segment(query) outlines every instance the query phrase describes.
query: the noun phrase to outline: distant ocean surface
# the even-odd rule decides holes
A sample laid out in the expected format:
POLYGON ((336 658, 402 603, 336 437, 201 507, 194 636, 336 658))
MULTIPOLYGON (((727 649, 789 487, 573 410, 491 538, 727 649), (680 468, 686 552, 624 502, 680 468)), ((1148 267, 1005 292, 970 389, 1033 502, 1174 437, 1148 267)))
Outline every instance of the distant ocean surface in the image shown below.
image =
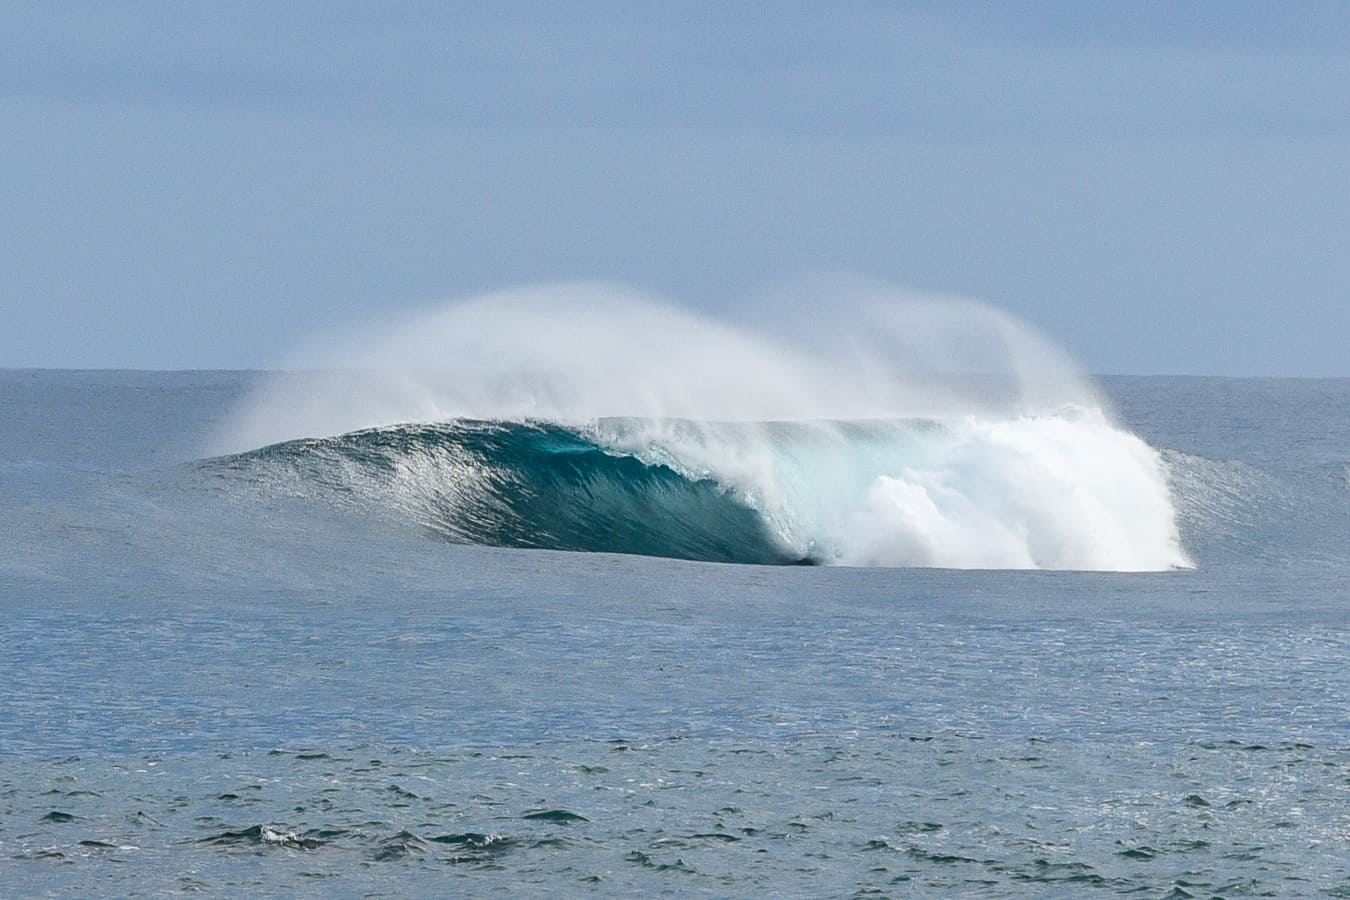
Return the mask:
POLYGON ((219 455, 207 441, 264 376, 259 373, 0 370, 0 896, 158 896, 188 892, 330 897, 500 895, 1350 897, 1350 379, 1102 378, 1119 427, 1080 411, 1028 421, 782 423, 437 421, 322 435, 219 455))

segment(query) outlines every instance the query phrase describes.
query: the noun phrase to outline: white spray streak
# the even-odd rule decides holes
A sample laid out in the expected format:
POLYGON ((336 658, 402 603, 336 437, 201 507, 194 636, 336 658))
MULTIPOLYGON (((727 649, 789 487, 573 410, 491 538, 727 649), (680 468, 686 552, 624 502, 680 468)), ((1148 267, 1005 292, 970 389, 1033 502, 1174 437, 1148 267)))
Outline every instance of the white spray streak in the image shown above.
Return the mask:
POLYGON ((843 287, 836 292, 821 291, 812 307, 778 311, 762 305, 754 321, 737 327, 612 285, 584 283, 527 288, 491 294, 413 315, 395 324, 344 337, 327 336, 286 361, 282 369, 296 370, 274 379, 247 402, 216 437, 215 452, 236 451, 291 438, 332 434, 373 426, 464 417, 585 422, 605 415, 744 421, 1007 415, 1052 412, 1067 405, 1101 408, 1104 401, 1059 350, 1005 314, 976 302, 843 287))

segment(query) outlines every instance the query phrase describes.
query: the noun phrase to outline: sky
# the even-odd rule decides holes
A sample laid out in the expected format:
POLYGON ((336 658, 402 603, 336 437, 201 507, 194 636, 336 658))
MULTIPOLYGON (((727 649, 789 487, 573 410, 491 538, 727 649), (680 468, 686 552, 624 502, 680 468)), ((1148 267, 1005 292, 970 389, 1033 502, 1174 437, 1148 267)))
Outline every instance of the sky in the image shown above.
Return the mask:
POLYGON ((1350 376, 1350 6, 1342 2, 1035 3, 409 2, 53 3, 12 1, 0 7, 0 367, 253 368, 273 366, 316 329, 395 318, 402 311, 512 286, 577 279, 616 280, 712 313, 800 273, 837 272, 985 300, 1026 319, 1097 373, 1350 376))

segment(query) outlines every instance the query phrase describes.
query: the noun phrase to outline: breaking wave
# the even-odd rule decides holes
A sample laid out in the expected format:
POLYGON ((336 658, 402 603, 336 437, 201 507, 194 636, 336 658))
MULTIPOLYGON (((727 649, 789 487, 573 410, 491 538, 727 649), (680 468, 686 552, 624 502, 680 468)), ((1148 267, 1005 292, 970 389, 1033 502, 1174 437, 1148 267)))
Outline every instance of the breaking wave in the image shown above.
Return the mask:
POLYGON ((838 422, 703 423, 686 420, 602 419, 587 426, 473 420, 395 426, 279 444, 229 458, 228 466, 273 474, 284 472, 314 490, 336 491, 388 512, 448 541, 511 547, 638 554, 717 562, 1004 568, 1151 570, 1188 565, 1179 541, 1160 459, 1150 448, 1093 413, 999 422, 870 421, 838 422))
POLYGON ((641 554, 725 562, 1141 571, 1187 566, 1162 459, 1154 449, 1116 425, 1095 387, 1054 346, 1005 314, 971 301, 925 298, 853 284, 811 301, 786 301, 717 320, 604 285, 564 285, 485 296, 360 334, 291 362, 315 371, 277 376, 244 406, 218 441, 225 465, 263 475, 284 473, 309 491, 339 493, 452 541, 500 546, 641 554))

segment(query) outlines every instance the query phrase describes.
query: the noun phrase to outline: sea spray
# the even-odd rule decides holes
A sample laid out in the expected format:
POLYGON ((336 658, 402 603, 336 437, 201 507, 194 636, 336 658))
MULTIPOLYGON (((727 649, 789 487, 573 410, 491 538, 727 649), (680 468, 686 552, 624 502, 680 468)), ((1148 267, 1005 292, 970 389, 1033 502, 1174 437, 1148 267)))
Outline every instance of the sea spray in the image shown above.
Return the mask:
POLYGON ((717 421, 788 421, 1038 415, 1072 406, 1106 409, 1099 391, 1053 344, 1007 314, 976 301, 924 296, 848 283, 834 290, 818 287, 814 305, 798 300, 776 311, 762 300, 750 310, 734 308, 719 318, 678 307, 626 288, 606 284, 574 283, 502 291, 430 309, 378 326, 317 336, 278 366, 284 371, 249 398, 213 437, 212 452, 233 452, 293 438, 331 435, 373 426, 464 418, 582 423, 606 416, 717 421))

